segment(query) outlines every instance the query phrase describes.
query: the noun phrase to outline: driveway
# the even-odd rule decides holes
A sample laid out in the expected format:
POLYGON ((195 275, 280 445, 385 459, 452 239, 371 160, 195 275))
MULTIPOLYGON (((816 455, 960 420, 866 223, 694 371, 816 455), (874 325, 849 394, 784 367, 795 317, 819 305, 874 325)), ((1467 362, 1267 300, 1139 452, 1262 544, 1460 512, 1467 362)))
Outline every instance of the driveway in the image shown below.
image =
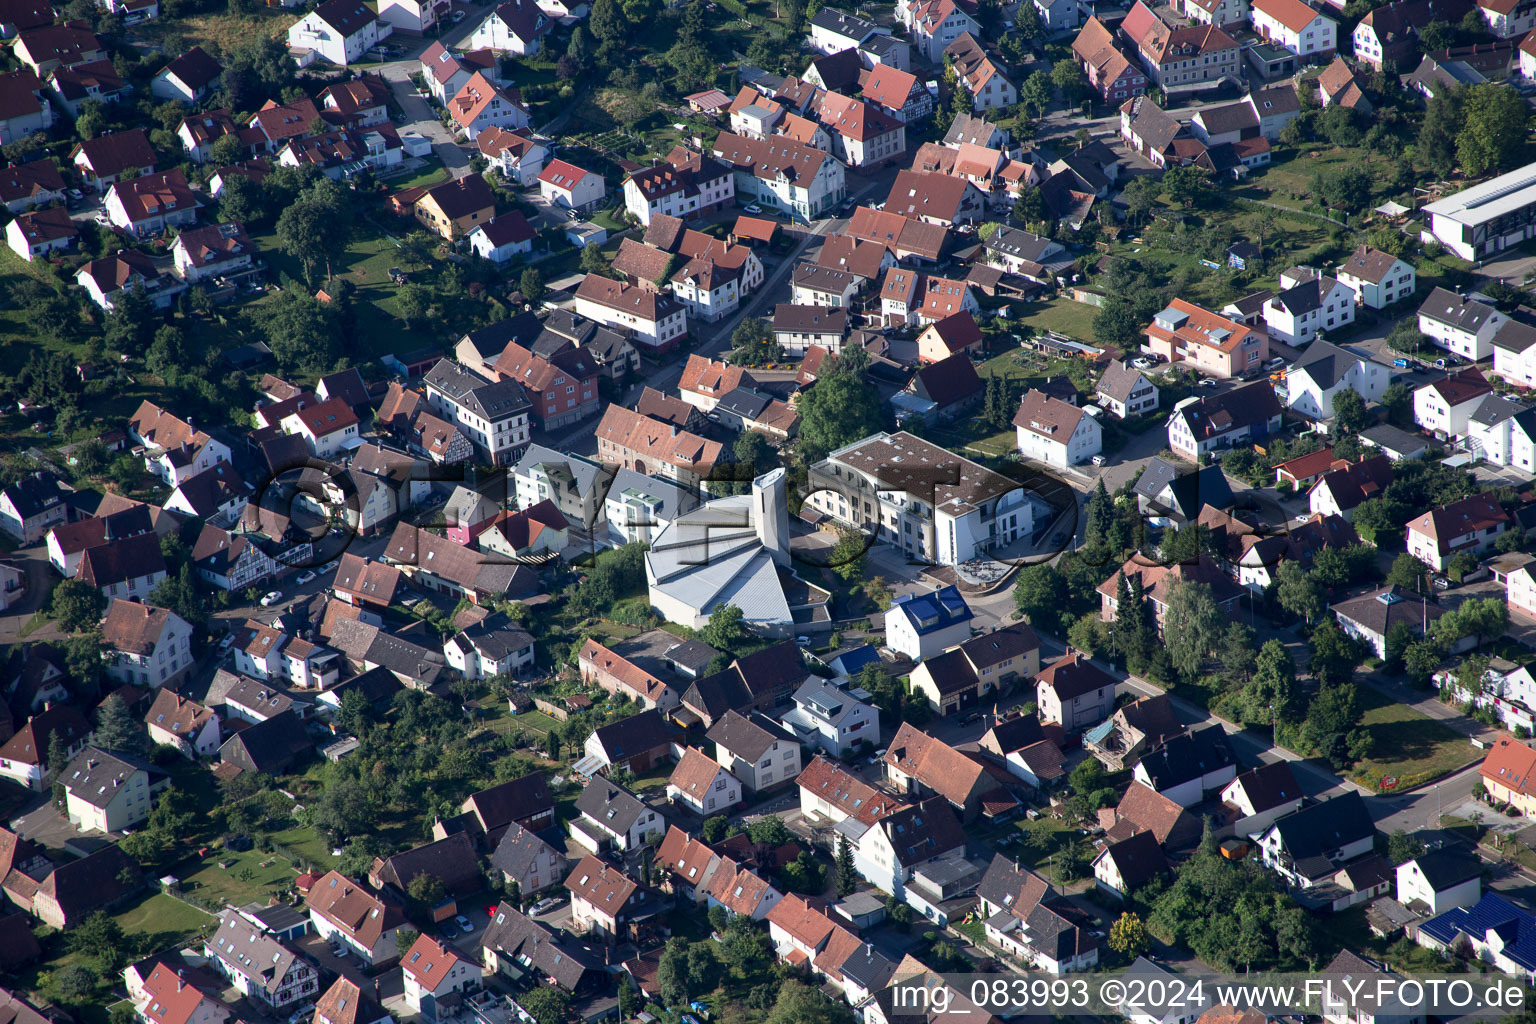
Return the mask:
MULTIPOLYGON (((0 646, 16 643, 22 640, 20 632, 49 598, 59 578, 47 560, 45 546, 40 544, 15 550, 9 558, 26 573, 25 592, 19 601, 8 608, 0 618, 0 646)), ((61 639, 63 634, 55 622, 49 621, 27 635, 26 640, 35 641, 61 639)))
POLYGON ((409 77, 421 67, 416 58, 380 65, 379 72, 388 82, 395 100, 403 113, 402 121, 396 126, 400 132, 412 132, 429 140, 433 146, 433 151, 454 178, 462 177, 469 173, 470 156, 467 150, 460 146, 451 132, 442 125, 431 105, 417 91, 409 77))

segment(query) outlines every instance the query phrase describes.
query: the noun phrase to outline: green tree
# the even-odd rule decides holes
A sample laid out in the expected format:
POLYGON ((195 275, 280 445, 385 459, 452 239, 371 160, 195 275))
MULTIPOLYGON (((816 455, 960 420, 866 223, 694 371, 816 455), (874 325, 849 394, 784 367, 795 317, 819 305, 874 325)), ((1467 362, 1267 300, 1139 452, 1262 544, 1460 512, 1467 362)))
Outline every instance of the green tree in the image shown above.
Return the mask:
POLYGON ((1186 680, 1196 677, 1208 656, 1218 643, 1224 631, 1227 618, 1212 596, 1208 585, 1194 581, 1182 580, 1174 584, 1169 594, 1163 627, 1166 646, 1171 662, 1186 680))
POLYGON ((442 879, 434 873, 422 872, 411 878, 406 887, 408 897, 422 908, 432 908, 441 904, 446 898, 446 889, 442 879))
POLYGON ((836 860, 836 883, 839 896, 845 897, 858 890, 859 880, 854 864, 852 852, 846 836, 840 836, 836 860))
POLYGON ((657 977, 657 988, 664 1004, 673 1007, 684 1006, 689 1001, 692 990, 687 970, 688 941, 679 936, 668 941, 658 964, 657 977))
POLYGON ((1315 576, 1305 570, 1298 561, 1287 560, 1281 562, 1275 573, 1276 587, 1275 591, 1276 601, 1284 610, 1310 624, 1313 618, 1321 612, 1323 605, 1321 587, 1315 576))
POLYGON ((1106 300, 1093 317, 1092 326, 1094 341, 1101 345, 1123 350, 1135 345, 1139 338, 1138 321, 1130 303, 1122 299, 1112 297, 1106 300))
POLYGON ((739 606, 732 604, 725 604, 715 609, 711 614, 709 620, 699 632, 700 639, 711 647, 734 656, 741 652, 756 639, 739 606))
POLYGON ((1386 577, 1387 583, 1426 595, 1432 592, 1428 584, 1429 567, 1414 555, 1404 552, 1396 557, 1386 577))
POLYGON ((1145 925, 1139 915, 1131 911, 1124 911, 1111 927, 1107 941, 1110 948, 1125 957, 1133 959, 1143 954, 1150 947, 1150 939, 1145 925))
POLYGON ((1255 665, 1256 653, 1254 647, 1255 633, 1250 625, 1234 620, 1228 623, 1222 639, 1220 655, 1223 668, 1232 675, 1246 678, 1252 671, 1255 665))
POLYGON ((1088 83, 1078 63, 1074 60, 1058 60, 1053 65, 1051 71, 1051 83, 1060 90, 1068 103, 1074 105, 1087 93, 1088 83))
POLYGON ((571 1017, 569 996, 557 986, 540 984, 517 996, 517 1003, 533 1020, 534 1024, 565 1024, 571 1017))
POLYGON ((1209 178, 1204 171, 1196 167, 1179 165, 1169 168, 1165 171, 1161 182, 1163 191, 1173 203, 1187 208, 1204 205, 1212 191, 1212 187, 1209 178))
POLYGON ((1024 185, 1019 190, 1011 209, 1011 216, 1018 222, 1026 225, 1039 223, 1047 218, 1048 213, 1043 196, 1037 186, 1024 185))
MULTIPOLYGON (((537 267, 527 267, 522 272, 519 278, 519 289, 525 301, 536 307, 542 299, 546 289, 542 272, 537 267)), ((599 2, 612 2, 612 0, 599 0, 599 2)))
POLYGON ((866 553, 870 546, 870 539, 858 530, 850 527, 838 527, 838 540, 832 549, 828 559, 828 564, 836 575, 845 582, 850 583, 863 579, 866 573, 866 553))
POLYGON ((317 375, 329 372, 334 368, 339 352, 334 324, 325 306, 299 289, 287 289, 273 301, 265 304, 255 318, 264 333, 277 363, 285 372, 317 375))
POLYGON ((1413 859, 1424 855, 1426 851, 1425 845, 1422 841, 1410 836, 1403 829, 1396 829, 1388 836, 1388 857, 1392 864, 1399 865, 1413 859))
POLYGON ((1326 618, 1310 634, 1311 659, 1309 665, 1312 672, 1324 686, 1341 684, 1349 680, 1363 659, 1362 649, 1359 643, 1343 632, 1334 619, 1326 618))
POLYGON ((350 776, 341 775, 333 768, 317 799, 311 805, 311 823, 326 833, 335 843, 368 833, 377 823, 377 812, 370 789, 350 776))
POLYGON ((1035 71, 1025 78, 1019 89, 1020 102, 1027 108, 1034 108, 1037 117, 1041 117, 1049 106, 1054 93, 1054 86, 1050 75, 1043 71, 1035 71))
POLYGON ((1365 429, 1370 425, 1371 419, 1364 400, 1360 394, 1351 388, 1345 388, 1335 396, 1333 401, 1334 425, 1342 434, 1355 434, 1365 429))
POLYGON ((791 979, 782 982, 772 1009, 766 1017, 765 1024, 842 1024, 847 1018, 846 1007, 833 1002, 818 989, 809 987, 803 982, 791 979))
POLYGON ((76 956, 94 963, 104 973, 110 974, 121 970, 132 951, 121 925, 104 911, 95 911, 68 932, 68 949, 76 956))
POLYGON ((1514 166, 1523 147, 1530 116, 1523 97, 1503 83, 1487 82, 1464 88, 1461 100, 1462 127, 1456 136, 1456 154, 1462 170, 1470 177, 1479 177, 1489 173, 1506 170, 1514 166))
POLYGON ((886 409, 875 389, 866 387, 861 378, 841 368, 837 356, 823 362, 823 372, 812 387, 800 394, 797 406, 801 419, 797 443, 802 459, 808 464, 819 461, 831 451, 877 432, 885 426, 886 409))
POLYGON ((1033 626, 1054 631, 1067 602, 1067 588, 1065 578, 1057 568, 1047 563, 1039 563, 1022 568, 1018 573, 1014 589, 1015 606, 1033 626))
POLYGON ((144 754, 148 747, 148 736, 143 721, 129 711, 122 699, 115 694, 109 694, 98 707, 94 742, 105 750, 139 756, 144 754))
POLYGON ((61 628, 67 632, 80 632, 97 628, 105 611, 106 601, 99 588, 79 579, 66 579, 56 585, 51 596, 51 612, 61 628))
POLYGON ((757 430, 744 430, 737 437, 733 445, 733 453, 737 465, 744 467, 755 476, 762 475, 779 466, 780 462, 778 454, 764 435, 757 430))

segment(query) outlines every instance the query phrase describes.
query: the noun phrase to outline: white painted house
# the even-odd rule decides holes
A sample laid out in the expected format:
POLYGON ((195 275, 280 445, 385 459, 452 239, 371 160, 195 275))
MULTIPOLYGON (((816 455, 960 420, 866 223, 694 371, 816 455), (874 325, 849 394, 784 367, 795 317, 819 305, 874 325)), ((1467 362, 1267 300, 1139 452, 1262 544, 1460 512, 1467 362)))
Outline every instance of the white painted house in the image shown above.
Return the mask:
POLYGON ((1352 353, 1325 341, 1317 341, 1310 346, 1305 354, 1288 372, 1286 378, 1288 407, 1313 420, 1331 420, 1334 414, 1334 398, 1345 390, 1356 392, 1366 403, 1379 402, 1390 382, 1391 373, 1384 365, 1352 353))
POLYGON ((1102 429, 1097 419, 1085 409, 1033 389, 1024 395, 1014 419, 1018 450, 1027 458, 1037 459, 1049 465, 1062 468, 1087 462, 1102 451, 1102 429))
POLYGON ((1413 295, 1416 289, 1416 273, 1414 267, 1402 260, 1378 249, 1362 244, 1337 269, 1337 279, 1355 293, 1356 303, 1374 309, 1380 309, 1413 295))
POLYGON ((1470 360, 1479 361, 1489 358, 1492 353, 1492 339, 1497 330, 1508 318, 1490 305, 1469 296, 1463 296, 1437 286, 1418 309, 1418 328, 1436 345, 1470 360))
POLYGON ((311 52, 335 65, 344 66, 359 62, 365 53, 391 34, 392 26, 380 20, 374 12, 359 0, 327 0, 289 28, 287 38, 290 50, 311 52))
POLYGON ((1306 345, 1323 332, 1338 329, 1355 322, 1355 293, 1338 280, 1308 267, 1294 267, 1280 274, 1280 291, 1263 304, 1262 315, 1270 337, 1294 346, 1306 345))

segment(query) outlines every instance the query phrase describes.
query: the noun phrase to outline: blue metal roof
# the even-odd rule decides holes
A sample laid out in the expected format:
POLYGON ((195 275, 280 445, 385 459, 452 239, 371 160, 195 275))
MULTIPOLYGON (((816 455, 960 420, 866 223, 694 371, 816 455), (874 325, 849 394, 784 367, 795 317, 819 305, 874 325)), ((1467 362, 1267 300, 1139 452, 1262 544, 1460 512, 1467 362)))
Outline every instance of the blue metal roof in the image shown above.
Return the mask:
POLYGON ((1472 907, 1454 909, 1429 920, 1420 926, 1422 932, 1449 946, 1463 933, 1476 943, 1484 942, 1489 931, 1496 931, 1503 943, 1502 954, 1525 970, 1536 970, 1536 917, 1520 909, 1496 893, 1487 893, 1472 907))
POLYGON ((851 649, 840 654, 835 659, 841 666, 842 671, 849 675, 855 675, 866 665, 880 663, 880 657, 876 648, 870 644, 865 644, 859 647, 851 649))
POLYGON ((919 635, 924 635, 941 630, 955 624, 970 621, 973 615, 957 588, 951 585, 931 593, 908 595, 896 599, 892 605, 893 610, 899 608, 904 612, 919 635))

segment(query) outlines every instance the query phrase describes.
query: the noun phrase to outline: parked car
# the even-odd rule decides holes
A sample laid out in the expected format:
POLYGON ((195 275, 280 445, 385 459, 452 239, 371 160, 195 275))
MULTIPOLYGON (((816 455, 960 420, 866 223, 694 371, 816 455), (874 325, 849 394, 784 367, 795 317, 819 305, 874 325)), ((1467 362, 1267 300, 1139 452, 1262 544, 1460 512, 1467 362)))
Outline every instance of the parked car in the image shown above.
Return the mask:
POLYGON ((1096 467, 1103 467, 1107 461, 1103 455, 1096 455, 1092 457, 1092 464, 1096 467))
POLYGON ((762 213, 762 209, 757 203, 749 203, 742 207, 743 211, 748 214, 754 215, 762 213))
POLYGON ((268 593, 261 599, 260 603, 262 607, 270 607, 283 599, 284 595, 279 589, 268 593))
POLYGON ((473 923, 467 916, 460 914, 455 917, 455 922, 462 930, 466 934, 472 934, 475 928, 473 923))
POLYGON ((552 896, 541 900, 535 903, 530 909, 530 915, 535 916, 546 913, 552 910, 563 902, 563 897, 552 896))
POLYGON ((297 582, 301 585, 307 584, 317 578, 317 573, 313 570, 306 570, 297 576, 297 582))
POLYGON ((1210 378, 1206 378, 1199 381, 1199 386, 1209 388, 1215 388, 1218 383, 1215 379, 1210 378))

